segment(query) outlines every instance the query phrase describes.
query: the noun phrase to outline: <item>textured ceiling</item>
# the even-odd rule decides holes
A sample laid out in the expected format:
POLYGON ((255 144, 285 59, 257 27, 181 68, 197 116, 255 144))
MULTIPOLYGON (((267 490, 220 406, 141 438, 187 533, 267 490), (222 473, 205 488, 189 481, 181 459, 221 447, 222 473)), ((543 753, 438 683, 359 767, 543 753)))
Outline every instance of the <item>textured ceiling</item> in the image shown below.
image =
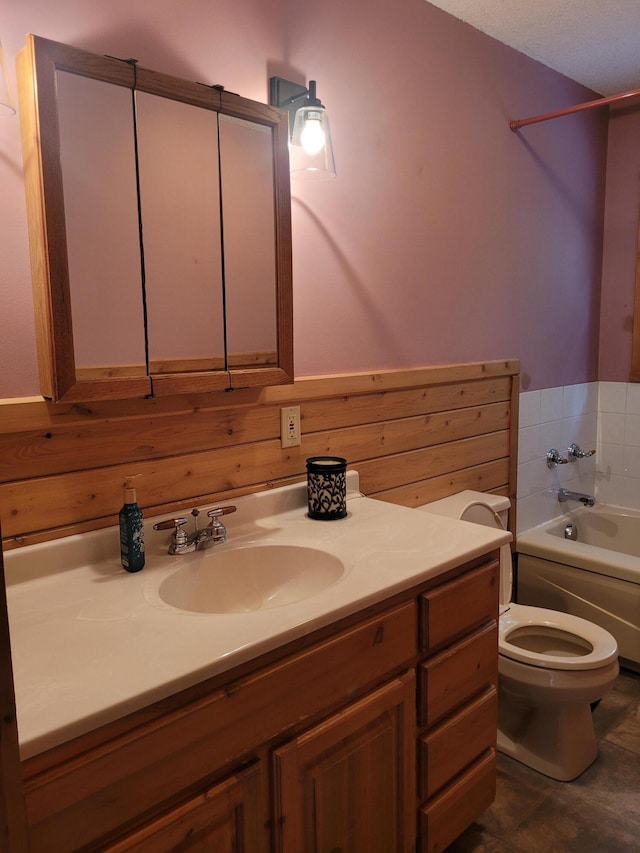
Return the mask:
POLYGON ((604 95, 615 94, 640 87, 640 0, 430 0, 431 4, 447 12, 504 43, 604 95))

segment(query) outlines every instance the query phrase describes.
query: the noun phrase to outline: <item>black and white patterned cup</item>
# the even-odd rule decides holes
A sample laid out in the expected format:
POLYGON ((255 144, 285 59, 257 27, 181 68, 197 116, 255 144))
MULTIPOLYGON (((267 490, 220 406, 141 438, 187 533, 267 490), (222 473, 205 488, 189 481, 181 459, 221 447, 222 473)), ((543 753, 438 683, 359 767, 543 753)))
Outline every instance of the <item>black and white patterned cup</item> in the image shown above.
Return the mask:
POLYGON ((332 456, 317 456, 306 459, 307 472, 308 514, 310 518, 317 520, 336 520, 347 516, 346 499, 346 459, 332 456))

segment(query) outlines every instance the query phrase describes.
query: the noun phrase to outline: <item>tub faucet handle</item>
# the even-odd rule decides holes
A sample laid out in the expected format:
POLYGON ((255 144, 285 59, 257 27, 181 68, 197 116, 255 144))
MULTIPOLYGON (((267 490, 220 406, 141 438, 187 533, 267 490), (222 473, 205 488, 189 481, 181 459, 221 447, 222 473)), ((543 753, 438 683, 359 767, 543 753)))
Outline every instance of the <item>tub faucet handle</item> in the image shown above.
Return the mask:
POLYGON ((568 457, 569 461, 573 462, 580 458, 584 458, 592 456, 596 453, 595 449, 588 451, 583 451, 576 443, 572 443, 568 449, 568 457))
POLYGON ((564 464, 568 464, 568 458, 562 457, 557 449, 553 448, 548 451, 546 455, 547 465, 549 468, 553 468, 557 465, 564 464))

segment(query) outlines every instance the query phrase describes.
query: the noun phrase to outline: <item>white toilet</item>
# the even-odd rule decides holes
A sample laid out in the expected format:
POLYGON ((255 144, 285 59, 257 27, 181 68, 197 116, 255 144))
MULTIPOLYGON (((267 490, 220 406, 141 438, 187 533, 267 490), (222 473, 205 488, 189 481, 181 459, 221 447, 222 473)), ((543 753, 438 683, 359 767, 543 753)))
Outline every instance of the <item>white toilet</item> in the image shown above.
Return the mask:
MULTIPOLYGON (((616 640, 610 633, 584 619, 556 611, 512 603, 512 565, 510 545, 503 545, 500 554, 500 614, 499 621, 498 750, 557 780, 568 781, 577 777, 595 760, 598 750, 592 721, 591 704, 601 699, 612 686, 619 671, 616 640)), ((421 510, 490 526, 506 528, 509 499, 501 496, 467 490, 450 497, 421 506, 421 510)))

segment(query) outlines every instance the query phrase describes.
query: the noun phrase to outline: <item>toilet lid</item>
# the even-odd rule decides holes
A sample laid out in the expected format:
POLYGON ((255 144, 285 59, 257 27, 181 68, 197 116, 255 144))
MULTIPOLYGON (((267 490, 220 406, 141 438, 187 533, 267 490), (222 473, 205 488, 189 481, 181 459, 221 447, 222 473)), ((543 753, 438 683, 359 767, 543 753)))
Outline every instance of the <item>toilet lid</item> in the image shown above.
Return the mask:
POLYGON ((499 616, 499 653, 511 659, 537 667, 567 670, 582 670, 599 668, 617 658, 617 644, 615 638, 606 630, 588 621, 570 614, 525 605, 511 604, 508 610, 499 616))

